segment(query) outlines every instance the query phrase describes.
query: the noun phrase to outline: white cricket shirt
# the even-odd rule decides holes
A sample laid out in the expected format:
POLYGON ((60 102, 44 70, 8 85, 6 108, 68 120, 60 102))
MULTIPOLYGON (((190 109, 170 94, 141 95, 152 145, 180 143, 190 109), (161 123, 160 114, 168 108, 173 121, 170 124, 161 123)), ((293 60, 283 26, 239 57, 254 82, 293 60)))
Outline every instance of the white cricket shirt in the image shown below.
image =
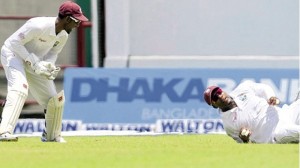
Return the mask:
POLYGON ((68 38, 68 33, 64 30, 56 35, 55 28, 56 17, 36 17, 29 20, 21 27, 6 40, 4 44, 7 48, 14 52, 16 55, 25 60, 30 53, 34 53, 40 60, 49 61, 55 63, 57 58, 57 54, 61 52, 68 38))
POLYGON ((238 137, 240 130, 244 127, 248 128, 252 131, 252 135, 250 136, 250 140, 259 143, 268 143, 272 142, 272 134, 276 127, 279 120, 278 113, 279 108, 269 105, 267 101, 270 97, 275 96, 275 94, 271 87, 267 85, 259 83, 255 83, 250 81, 247 81, 240 84, 236 89, 232 91, 229 95, 232 96, 238 107, 225 112, 220 112, 221 117, 223 121, 225 132, 239 143, 242 140, 238 137))

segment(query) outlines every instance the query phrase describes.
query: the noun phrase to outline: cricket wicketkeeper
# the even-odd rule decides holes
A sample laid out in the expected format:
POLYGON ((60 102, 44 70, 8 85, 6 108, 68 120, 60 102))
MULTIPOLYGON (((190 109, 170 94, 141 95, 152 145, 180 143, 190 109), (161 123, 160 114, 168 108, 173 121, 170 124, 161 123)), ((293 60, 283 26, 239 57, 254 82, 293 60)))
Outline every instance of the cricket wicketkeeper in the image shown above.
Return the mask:
POLYGON ((55 65, 58 55, 66 44, 69 34, 73 28, 77 28, 82 21, 89 21, 83 14, 79 5, 71 1, 65 1, 59 8, 58 17, 36 17, 29 20, 6 40, 1 50, 1 62, 4 68, 8 84, 7 89, 8 91, 4 108, 3 107, 2 119, 0 127, 0 141, 18 141, 17 137, 13 135, 14 129, 23 107, 29 91, 37 102, 45 108, 45 129, 42 137, 42 141, 49 142, 66 142, 61 136, 62 116, 65 100, 63 91, 57 93, 53 79, 54 80, 61 69, 55 65))

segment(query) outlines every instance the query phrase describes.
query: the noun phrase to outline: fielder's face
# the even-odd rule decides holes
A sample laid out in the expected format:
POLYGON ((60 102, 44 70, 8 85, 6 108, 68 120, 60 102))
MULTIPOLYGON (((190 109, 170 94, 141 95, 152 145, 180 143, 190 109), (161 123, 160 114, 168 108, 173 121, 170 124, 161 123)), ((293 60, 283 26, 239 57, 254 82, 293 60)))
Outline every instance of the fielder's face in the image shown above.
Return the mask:
POLYGON ((64 29, 69 35, 73 29, 79 27, 79 26, 81 22, 82 21, 80 21, 75 18, 71 16, 68 16, 66 19, 65 26, 64 24, 64 29))
POLYGON ((217 94, 215 94, 212 98, 212 105, 221 109, 229 109, 227 108, 232 107, 232 104, 236 104, 235 103, 232 97, 227 94, 226 92, 222 91, 221 93, 217 94))

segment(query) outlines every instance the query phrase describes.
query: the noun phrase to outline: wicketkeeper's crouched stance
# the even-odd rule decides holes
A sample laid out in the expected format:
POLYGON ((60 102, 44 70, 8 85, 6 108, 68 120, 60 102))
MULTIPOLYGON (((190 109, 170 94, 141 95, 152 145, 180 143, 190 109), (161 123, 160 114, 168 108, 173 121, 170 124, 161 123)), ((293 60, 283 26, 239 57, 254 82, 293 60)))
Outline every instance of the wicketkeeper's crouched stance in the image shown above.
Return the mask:
POLYGON ((83 14, 79 5, 71 1, 66 1, 60 6, 59 10, 58 17, 36 17, 29 20, 19 29, 7 39, 1 49, 1 62, 5 71, 7 82, 7 89, 8 91, 5 105, 2 114, 2 119, 0 127, 0 141, 18 141, 17 137, 13 135, 14 129, 28 95, 29 88, 31 93, 34 98, 45 110, 45 129, 42 138, 42 142, 65 142, 61 135, 63 109, 65 100, 63 91, 57 93, 54 80, 61 68, 55 66, 58 54, 61 52, 66 43, 69 34, 73 28, 77 28, 82 21, 89 21, 83 14))
POLYGON ((33 63, 32 60, 24 62, 21 58, 15 56, 12 51, 5 46, 3 46, 1 52, 1 61, 3 65, 6 75, 8 82, 8 93, 6 98, 6 102, 2 114, 2 119, 0 127, 0 141, 16 141, 19 139, 13 135, 14 129, 23 107, 26 99, 28 95, 29 85, 32 89, 31 88, 31 92, 33 96, 38 102, 39 104, 43 106, 46 112, 45 116, 46 122, 45 134, 43 134, 42 141, 46 141, 65 142, 63 138, 62 139, 60 135, 61 131, 62 115, 65 100, 63 90, 59 93, 56 92, 54 81, 49 79, 55 78, 57 71, 53 76, 50 72, 54 72, 54 69, 58 69, 53 64, 49 63, 47 67, 44 61, 33 63), (30 66, 33 64, 39 66, 41 66, 39 71, 45 74, 49 73, 48 76, 39 74, 30 66))

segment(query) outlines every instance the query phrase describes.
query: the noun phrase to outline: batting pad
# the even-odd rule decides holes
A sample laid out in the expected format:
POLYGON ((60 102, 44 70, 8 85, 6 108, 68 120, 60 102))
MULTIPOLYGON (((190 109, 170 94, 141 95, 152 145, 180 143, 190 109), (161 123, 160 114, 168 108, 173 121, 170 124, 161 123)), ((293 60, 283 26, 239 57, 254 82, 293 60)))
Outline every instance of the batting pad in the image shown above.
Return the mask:
POLYGON ((11 134, 13 134, 14 129, 23 107, 26 99, 27 98, 27 94, 24 93, 19 91, 9 91, 7 95, 5 106, 4 106, 2 114, 2 119, 0 127, 0 134, 6 133, 7 132, 11 134))
POLYGON ((46 124, 46 135, 47 141, 53 141, 60 136, 61 132, 62 124, 62 117, 65 100, 64 93, 63 89, 61 92, 60 92, 55 96, 50 99, 48 103, 46 112, 45 116, 46 124))

